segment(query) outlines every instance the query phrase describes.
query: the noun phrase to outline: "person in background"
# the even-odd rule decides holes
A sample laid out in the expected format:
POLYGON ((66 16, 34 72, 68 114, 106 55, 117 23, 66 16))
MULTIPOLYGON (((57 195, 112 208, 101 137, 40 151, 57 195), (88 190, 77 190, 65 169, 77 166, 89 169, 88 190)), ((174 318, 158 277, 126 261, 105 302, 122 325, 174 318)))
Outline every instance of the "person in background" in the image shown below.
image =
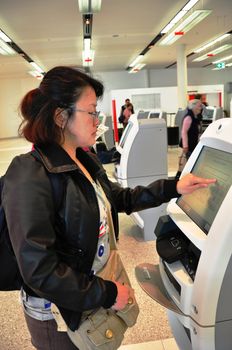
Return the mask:
POLYGON ((121 115, 125 109, 129 106, 133 107, 132 108, 132 114, 134 114, 134 109, 133 105, 128 97, 126 100, 125 98, 125 103, 126 104, 122 105, 121 109, 120 114, 121 115))
POLYGON ((83 312, 100 308, 111 309, 115 312, 124 309, 135 292, 130 286, 101 278, 98 274, 108 263, 110 255, 109 234, 117 234, 119 229, 118 212, 130 213, 161 205, 171 199, 209 185, 217 180, 199 178, 192 174, 188 174, 179 181, 163 179, 153 182, 147 186, 138 186, 134 188, 122 188, 116 183, 109 180, 104 169, 92 152, 87 152, 82 149, 94 145, 98 124, 97 100, 103 95, 104 88, 101 83, 85 73, 70 67, 60 66, 52 69, 45 74, 38 88, 29 91, 22 100, 20 109, 23 119, 19 133, 34 144, 35 151, 39 154, 40 160, 35 158, 31 152, 14 158, 5 174, 2 201, 13 249, 24 281, 21 296, 24 313, 34 348, 41 350, 72 350, 76 349, 66 332, 59 332, 51 310, 51 302, 58 307, 68 327, 74 331, 78 329, 83 312), (54 173, 64 186, 62 202, 57 212, 48 173, 54 173), (109 225, 109 217, 112 217, 113 226, 109 225))
POLYGON ((195 99, 197 99, 201 101, 202 105, 201 111, 198 115, 197 117, 199 121, 199 133, 202 134, 203 130, 203 114, 205 109, 208 105, 209 104, 205 101, 202 100, 204 100, 203 95, 199 94, 196 94, 195 97, 195 99))
MULTIPOLYGON (((187 111, 184 117, 183 117, 180 142, 179 144, 183 151, 182 152, 181 158, 185 157, 187 161, 197 144, 199 139, 200 127, 200 121, 198 117, 198 116, 201 112, 202 108, 202 104, 200 100, 194 99, 195 100, 190 100, 187 107, 187 111)), ((178 180, 181 174, 180 168, 176 174, 175 178, 178 180)))
POLYGON ((125 129, 128 123, 130 117, 133 113, 133 106, 130 102, 124 110, 123 113, 123 128, 125 129))
POLYGON ((124 129, 127 124, 128 120, 131 114, 134 114, 134 108, 132 103, 131 103, 129 98, 126 98, 124 106, 123 104, 120 111, 120 115, 118 119, 119 121, 119 122, 123 124, 123 127, 124 129))

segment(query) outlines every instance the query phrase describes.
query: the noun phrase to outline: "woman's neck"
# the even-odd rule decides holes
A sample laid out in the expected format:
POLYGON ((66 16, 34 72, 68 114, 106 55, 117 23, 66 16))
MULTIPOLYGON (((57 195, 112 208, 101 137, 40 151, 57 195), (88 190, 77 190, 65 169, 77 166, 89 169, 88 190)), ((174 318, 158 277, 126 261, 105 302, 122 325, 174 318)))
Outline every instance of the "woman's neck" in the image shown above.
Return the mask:
POLYGON ((61 143, 61 146, 66 152, 75 163, 76 160, 76 147, 75 147, 72 145, 66 142, 65 141, 62 145, 61 143))
POLYGON ((73 147, 69 145, 65 144, 63 144, 62 147, 68 154, 73 161, 77 164, 80 169, 88 179, 91 182, 93 182, 93 180, 90 174, 85 167, 76 156, 76 148, 73 147))

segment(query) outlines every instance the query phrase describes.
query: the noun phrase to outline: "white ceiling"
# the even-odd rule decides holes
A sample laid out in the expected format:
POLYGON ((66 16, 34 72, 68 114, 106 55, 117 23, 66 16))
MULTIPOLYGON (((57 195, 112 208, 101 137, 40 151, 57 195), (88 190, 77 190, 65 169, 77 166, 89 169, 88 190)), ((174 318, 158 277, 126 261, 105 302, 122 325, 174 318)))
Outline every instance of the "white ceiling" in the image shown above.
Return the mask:
MULTIPOLYGON (((83 29, 82 15, 79 11, 78 0, 0 0, 0 27, 23 51, 46 71, 57 65, 69 65, 81 67, 82 63, 83 29)), ((95 51, 95 62, 92 71, 114 71, 126 69, 133 59, 140 53, 187 2, 187 0, 102 0, 102 7, 100 12, 93 15, 92 42, 92 47, 95 51)), ((144 63, 148 64, 145 68, 164 68, 175 62, 178 44, 186 44, 186 55, 190 54, 193 49, 218 36, 232 30, 232 0, 200 0, 194 9, 211 9, 212 13, 174 44, 166 47, 160 47, 156 44, 144 57, 144 63)), ((0 78, 20 76, 26 76, 31 68, 28 62, 18 55, 9 57, 0 55, 0 78)), ((191 62, 195 55, 188 58, 188 67, 200 67, 212 61, 212 59, 197 63, 191 62)), ((232 54, 232 49, 218 55, 217 58, 232 54)), ((232 44, 232 37, 228 40, 232 44)))

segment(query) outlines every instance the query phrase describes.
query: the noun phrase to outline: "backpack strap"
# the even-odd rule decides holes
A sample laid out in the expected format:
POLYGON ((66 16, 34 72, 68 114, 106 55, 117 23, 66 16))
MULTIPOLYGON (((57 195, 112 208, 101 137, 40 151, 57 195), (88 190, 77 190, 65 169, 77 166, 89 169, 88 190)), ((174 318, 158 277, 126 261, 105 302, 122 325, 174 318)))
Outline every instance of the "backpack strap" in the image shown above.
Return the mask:
MULTIPOLYGON (((56 212, 58 212, 61 207, 64 196, 66 186, 65 185, 66 178, 64 174, 50 173, 48 170, 47 172, 48 176, 51 183, 52 188, 53 196, 56 212)), ((42 164, 43 164, 41 157, 39 153, 36 149, 35 149, 31 151, 32 156, 36 159, 42 164)))

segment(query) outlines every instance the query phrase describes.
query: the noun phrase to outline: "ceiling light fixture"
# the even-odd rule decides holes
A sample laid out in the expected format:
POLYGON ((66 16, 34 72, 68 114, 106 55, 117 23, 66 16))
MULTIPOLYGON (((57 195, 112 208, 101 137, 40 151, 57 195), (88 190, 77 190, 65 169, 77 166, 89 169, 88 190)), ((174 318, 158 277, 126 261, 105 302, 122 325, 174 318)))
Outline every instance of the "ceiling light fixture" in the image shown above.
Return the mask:
POLYGON ((232 58, 232 55, 230 55, 225 57, 224 57, 216 61, 215 61, 211 63, 215 64, 229 60, 232 58))
POLYGON ((222 41, 230 36, 232 34, 227 33, 225 34, 224 34, 215 39, 200 47, 192 51, 195 53, 199 53, 203 51, 211 46, 212 46, 216 43, 220 41, 222 41))
POLYGON ((129 67, 134 67, 144 56, 145 55, 141 55, 141 54, 137 56, 135 60, 134 58, 134 60, 130 65, 129 63, 129 67))
POLYGON ((194 59, 193 61, 198 62, 202 61, 209 58, 210 57, 212 57, 218 54, 231 48, 232 46, 231 44, 226 44, 222 46, 221 46, 216 49, 209 52, 201 56, 194 59))
POLYGON ((89 51, 91 48, 91 39, 89 38, 84 38, 83 45, 84 51, 89 51))
POLYGON ((79 10, 81 13, 85 14, 99 12, 101 8, 101 0, 78 0, 79 10))
POLYGON ((43 76, 43 74, 37 71, 29 71, 28 73, 34 77, 40 80, 42 80, 43 76))
POLYGON ((17 53, 6 43, 6 42, 1 39, 0 40, 0 54, 5 55, 13 55, 17 53))
POLYGON ((163 38, 159 44, 160 46, 171 45, 183 35, 193 28, 193 27, 201 21, 213 11, 210 10, 197 10, 193 12, 186 18, 181 22, 177 24, 173 30, 163 38))
POLYGON ((175 16, 161 31, 161 34, 165 34, 173 28, 180 20, 180 19, 184 17, 187 13, 199 0, 190 0, 175 16))
POLYGON ((227 62, 226 67, 231 67, 232 66, 232 62, 228 63, 227 62))
POLYGON ((0 38, 7 43, 8 42, 12 42, 12 41, 1 29, 0 32, 0 38))
POLYGON ((88 67, 93 66, 94 58, 95 51, 93 50, 85 50, 87 51, 82 51, 82 64, 84 67, 88 67))
POLYGON ((44 71, 39 65, 32 61, 32 62, 29 63, 34 67, 36 71, 40 73, 44 73, 44 71))
POLYGON ((139 64, 138 64, 131 68, 128 72, 129 73, 136 73, 142 69, 146 64, 145 63, 141 63, 139 64))

